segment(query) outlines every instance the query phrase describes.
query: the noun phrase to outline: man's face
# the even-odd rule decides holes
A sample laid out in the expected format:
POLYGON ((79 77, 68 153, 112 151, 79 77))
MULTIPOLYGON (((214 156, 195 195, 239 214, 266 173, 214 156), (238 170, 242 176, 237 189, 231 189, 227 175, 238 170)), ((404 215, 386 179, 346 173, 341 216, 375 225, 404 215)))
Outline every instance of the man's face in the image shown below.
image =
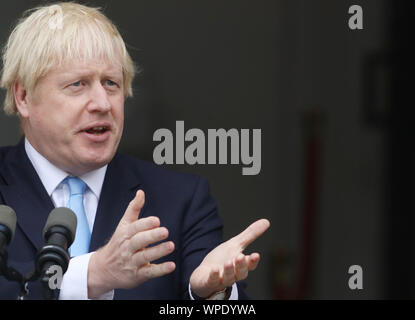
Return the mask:
POLYGON ((103 61, 72 61, 52 70, 38 81, 34 94, 27 98, 27 113, 21 114, 24 121, 23 126, 26 136, 32 145, 47 159, 60 168, 74 175, 81 175, 87 172, 101 167, 110 162, 114 155, 120 141, 123 129, 124 113, 124 99, 123 76, 121 66, 113 65, 103 61))

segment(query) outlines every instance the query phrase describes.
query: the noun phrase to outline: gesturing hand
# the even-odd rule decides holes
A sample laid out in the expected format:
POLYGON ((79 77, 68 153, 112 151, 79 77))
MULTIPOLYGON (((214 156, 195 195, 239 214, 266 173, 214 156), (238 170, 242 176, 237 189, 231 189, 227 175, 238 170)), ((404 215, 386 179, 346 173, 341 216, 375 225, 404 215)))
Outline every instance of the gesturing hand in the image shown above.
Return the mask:
POLYGON ((249 255, 245 255, 242 253, 246 247, 265 232, 271 224, 267 219, 262 219, 255 222, 238 235, 223 243, 214 249, 207 255, 199 266, 193 272, 190 279, 190 285, 194 293, 203 298, 205 298, 232 285, 237 281, 245 279, 248 275, 248 273, 256 268, 261 256, 257 253, 253 253, 249 255))
POLYGON ((111 290, 117 288, 133 288, 152 278, 159 277, 174 271, 175 267, 174 262, 166 262, 159 264, 151 264, 150 262, 158 259, 169 254, 174 250, 174 245, 172 241, 164 242, 149 248, 145 248, 149 245, 168 238, 168 231, 165 227, 160 227, 160 220, 156 217, 149 217, 138 219, 139 214, 144 204, 144 192, 139 190, 134 198, 130 203, 126 211, 109 242, 91 256, 88 268, 88 294, 89 298, 93 298, 111 290))

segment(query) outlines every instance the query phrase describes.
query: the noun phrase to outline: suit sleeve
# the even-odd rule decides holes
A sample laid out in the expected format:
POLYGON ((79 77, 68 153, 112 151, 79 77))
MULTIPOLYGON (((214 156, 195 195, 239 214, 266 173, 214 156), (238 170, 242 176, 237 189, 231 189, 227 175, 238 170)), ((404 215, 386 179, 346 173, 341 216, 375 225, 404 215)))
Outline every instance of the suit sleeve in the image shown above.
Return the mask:
MULTIPOLYGON (((183 276, 182 281, 183 298, 190 299, 188 289, 190 277, 192 273, 200 264, 207 254, 222 242, 223 232, 223 223, 218 213, 217 203, 211 195, 209 185, 206 179, 202 178, 198 178, 190 204, 183 218, 182 225, 182 246, 181 259, 183 262, 183 276)), ((238 283, 238 293, 239 299, 246 299, 247 297, 242 288, 246 283, 238 283)))

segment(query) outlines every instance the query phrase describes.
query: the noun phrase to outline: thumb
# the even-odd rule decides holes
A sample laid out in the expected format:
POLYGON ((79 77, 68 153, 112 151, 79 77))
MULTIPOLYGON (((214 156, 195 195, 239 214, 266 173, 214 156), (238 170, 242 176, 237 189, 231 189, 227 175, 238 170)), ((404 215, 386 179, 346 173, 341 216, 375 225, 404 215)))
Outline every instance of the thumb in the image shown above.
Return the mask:
POLYGON ((138 219, 140 212, 144 205, 145 201, 145 195, 143 191, 142 190, 138 190, 135 197, 134 198, 129 204, 121 220, 122 221, 129 223, 136 221, 138 219))

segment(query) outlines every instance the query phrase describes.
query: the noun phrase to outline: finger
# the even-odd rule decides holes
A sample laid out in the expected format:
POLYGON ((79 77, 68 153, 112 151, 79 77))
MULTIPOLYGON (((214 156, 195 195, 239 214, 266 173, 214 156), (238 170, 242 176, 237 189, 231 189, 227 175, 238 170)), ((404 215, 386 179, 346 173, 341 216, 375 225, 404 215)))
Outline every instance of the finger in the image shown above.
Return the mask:
POLYGON ((235 276, 237 281, 245 279, 248 275, 248 263, 249 257, 246 256, 242 254, 240 254, 235 260, 235 276))
POLYGON ((137 220, 139 216, 141 210, 144 205, 145 201, 145 195, 143 191, 142 190, 138 190, 135 197, 129 204, 121 220, 125 222, 130 223, 137 220))
POLYGON ((266 219, 260 219, 253 223, 242 232, 235 237, 235 238, 239 243, 243 251, 250 243, 251 243, 264 233, 269 227, 270 226, 270 222, 266 219))
POLYGON ((205 291, 208 291, 206 292, 197 294, 201 297, 206 298, 210 296, 214 292, 219 291, 215 288, 217 288, 222 285, 221 284, 220 269, 217 267, 212 267, 205 285, 203 286, 205 291))
POLYGON ((247 257, 248 259, 248 270, 251 271, 255 270, 260 260, 260 255, 257 253, 253 253, 247 257))
POLYGON ((232 261, 227 261, 229 262, 225 263, 223 271, 223 279, 222 281, 223 285, 227 287, 230 286, 236 281, 235 276, 234 266, 232 261))
POLYGON ((159 264, 148 264, 138 270, 138 277, 143 276, 148 279, 159 277, 163 276, 172 272, 175 270, 176 266, 174 262, 168 261, 170 262, 166 262, 159 264))
POLYGON ((155 246, 141 250, 135 253, 132 258, 133 263, 138 267, 147 263, 161 258, 173 252, 175 247, 173 242, 169 240, 169 242, 162 243, 156 246, 155 246))
POLYGON ((166 227, 160 227, 158 228, 157 228, 141 232, 138 233, 131 238, 128 244, 128 248, 131 252, 135 252, 146 247, 151 244, 165 239, 168 237, 169 233, 166 227))
POLYGON ((217 286, 220 282, 220 272, 219 268, 215 267, 214 266, 210 272, 207 282, 207 286, 212 287, 213 287, 217 286))
POLYGON ((145 218, 141 218, 135 221, 128 226, 127 233, 127 238, 131 238, 138 233, 144 231, 156 228, 160 226, 160 221, 158 217, 147 217, 145 218))

